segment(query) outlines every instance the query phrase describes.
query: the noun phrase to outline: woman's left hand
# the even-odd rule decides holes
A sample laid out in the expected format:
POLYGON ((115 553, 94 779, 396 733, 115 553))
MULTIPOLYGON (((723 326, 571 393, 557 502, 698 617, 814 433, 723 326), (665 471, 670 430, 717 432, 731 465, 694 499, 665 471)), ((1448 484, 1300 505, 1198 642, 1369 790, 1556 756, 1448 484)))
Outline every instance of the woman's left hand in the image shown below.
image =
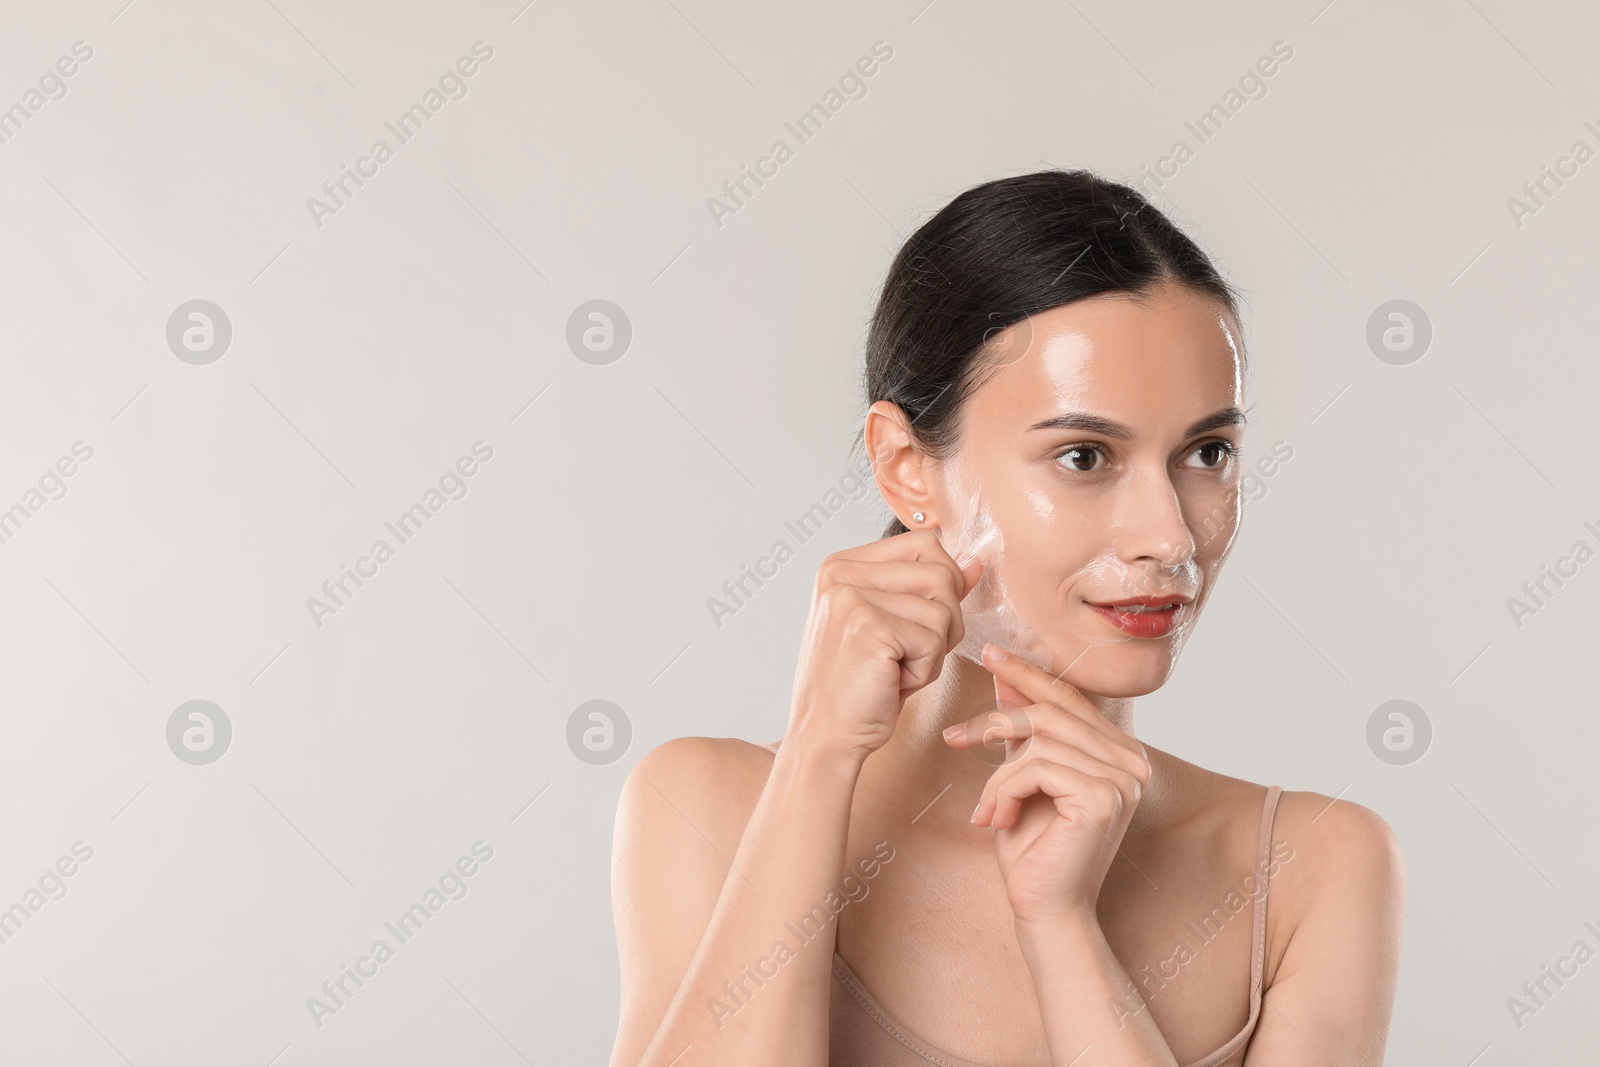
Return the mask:
POLYGON ((990 643, 983 651, 984 664, 995 676, 998 703, 1020 705, 978 715, 946 730, 946 742, 956 748, 971 748, 1005 738, 1007 757, 989 779, 971 819, 975 825, 995 827, 997 858, 1017 922, 1027 925, 1045 925, 1064 919, 1094 919, 1101 886, 1150 776, 1151 765, 1144 747, 1109 721, 1078 689, 990 643))

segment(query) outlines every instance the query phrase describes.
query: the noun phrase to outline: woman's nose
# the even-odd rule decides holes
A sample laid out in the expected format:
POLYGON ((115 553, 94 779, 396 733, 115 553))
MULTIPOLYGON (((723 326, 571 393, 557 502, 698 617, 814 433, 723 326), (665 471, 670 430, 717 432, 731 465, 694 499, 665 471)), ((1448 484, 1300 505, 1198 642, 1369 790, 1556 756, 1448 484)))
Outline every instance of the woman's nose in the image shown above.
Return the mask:
POLYGON ((1151 560, 1167 571, 1183 566, 1193 557, 1196 547, 1192 531, 1183 512, 1183 503, 1170 477, 1164 472, 1154 473, 1135 466, 1124 491, 1124 505, 1120 510, 1118 526, 1119 551, 1126 561, 1151 560))

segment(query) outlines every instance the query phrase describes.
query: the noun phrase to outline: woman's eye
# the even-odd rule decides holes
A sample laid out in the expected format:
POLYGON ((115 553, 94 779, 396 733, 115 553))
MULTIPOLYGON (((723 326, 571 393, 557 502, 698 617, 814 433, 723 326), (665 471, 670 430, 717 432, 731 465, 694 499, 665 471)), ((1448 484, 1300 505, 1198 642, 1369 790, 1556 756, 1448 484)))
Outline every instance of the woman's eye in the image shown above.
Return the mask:
POLYGON ((1058 455, 1057 460, 1071 469, 1082 472, 1088 472, 1095 469, 1095 460, 1103 455, 1098 448, 1086 445, 1073 447, 1058 455))
POLYGON ((1231 443, 1223 440, 1218 440, 1204 443, 1196 449, 1194 454, 1204 457, 1200 465, 1207 469, 1215 469, 1226 464, 1227 461, 1235 455, 1237 451, 1231 443))

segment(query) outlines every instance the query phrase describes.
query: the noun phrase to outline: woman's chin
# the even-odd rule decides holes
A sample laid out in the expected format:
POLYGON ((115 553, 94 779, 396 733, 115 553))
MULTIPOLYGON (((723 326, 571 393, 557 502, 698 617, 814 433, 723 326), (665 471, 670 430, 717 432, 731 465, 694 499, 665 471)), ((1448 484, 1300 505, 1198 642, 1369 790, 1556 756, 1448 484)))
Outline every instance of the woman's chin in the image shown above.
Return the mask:
POLYGON ((1156 691, 1167 682, 1166 674, 1153 675, 1142 672, 1089 672, 1081 673, 1070 671, 1061 677, 1086 694, 1113 699, 1140 697, 1156 691))
POLYGON ((1108 644, 1079 642, 1051 642, 1052 672, 1085 693, 1110 698, 1130 698, 1150 694, 1167 683, 1176 665, 1174 651, 1170 640, 1120 641, 1108 644))

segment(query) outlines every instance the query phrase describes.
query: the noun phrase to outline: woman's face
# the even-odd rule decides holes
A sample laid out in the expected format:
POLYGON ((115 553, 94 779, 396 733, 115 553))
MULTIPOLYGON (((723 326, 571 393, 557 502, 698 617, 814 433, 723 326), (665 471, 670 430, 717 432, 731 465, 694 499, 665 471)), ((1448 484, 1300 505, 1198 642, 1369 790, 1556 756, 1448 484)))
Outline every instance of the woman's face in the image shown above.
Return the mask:
POLYGON ((1239 529, 1243 418, 1242 344, 1235 320, 1217 300, 1178 284, 1162 284, 1141 298, 1118 292, 1085 299, 1038 313, 990 338, 989 374, 964 405, 958 452, 941 466, 940 526, 947 548, 987 527, 992 588, 975 590, 979 598, 1002 591, 1032 641, 1043 646, 1052 670, 1091 694, 1126 697, 1152 692, 1166 681, 1200 613, 1239 529), (1178 606, 1141 613, 1115 610, 1111 605, 1141 597, 1178 606))

